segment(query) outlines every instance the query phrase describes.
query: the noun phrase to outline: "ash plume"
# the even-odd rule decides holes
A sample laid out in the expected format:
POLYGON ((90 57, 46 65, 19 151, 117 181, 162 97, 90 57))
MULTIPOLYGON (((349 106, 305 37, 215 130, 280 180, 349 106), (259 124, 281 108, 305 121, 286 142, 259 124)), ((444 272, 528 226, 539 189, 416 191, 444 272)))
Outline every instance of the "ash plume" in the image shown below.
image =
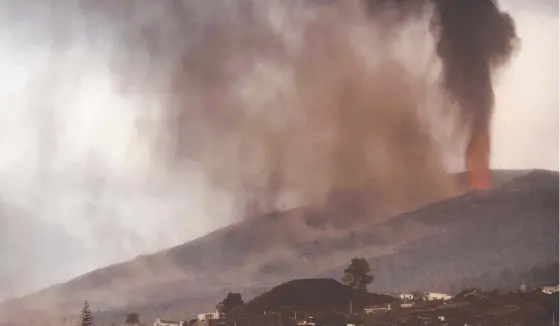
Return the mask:
MULTIPOLYGON (((444 118, 445 100, 441 90, 433 86, 437 68, 433 61, 434 38, 430 38, 429 19, 433 16, 432 26, 442 67, 443 82, 451 100, 458 102, 462 123, 471 138, 487 129, 493 102, 491 72, 511 54, 511 36, 515 34, 511 19, 499 12, 493 1, 378 1, 356 2, 334 1, 254 1, 210 2, 206 1, 124 2, 83 0, 66 6, 53 1, 48 15, 33 18, 43 20, 44 32, 57 36, 46 42, 36 32, 32 35, 56 52, 62 53, 87 38, 91 52, 108 57, 110 70, 123 95, 139 101, 137 111, 146 111, 137 121, 138 139, 151 144, 153 160, 172 178, 187 165, 196 165, 214 185, 235 197, 241 215, 251 215, 306 203, 320 202, 334 192, 368 188, 376 198, 396 207, 419 203, 454 193, 454 186, 444 169, 449 154, 441 142, 459 146, 461 137, 448 138, 444 131, 459 121, 444 118), (149 103, 157 103, 154 110, 149 103)), ((24 6, 13 5, 11 15, 14 19, 28 14, 24 6)))
POLYGON ((437 55, 441 58, 443 88, 459 109, 459 119, 469 140, 467 146, 467 169, 474 175, 487 174, 489 155, 489 125, 493 104, 492 71, 510 57, 516 30, 510 17, 500 12, 492 0, 434 2, 393 1, 372 1, 360 3, 296 1, 291 3, 244 1, 222 3, 190 2, 117 4, 84 2, 83 10, 109 21, 121 21, 111 69, 128 94, 152 94, 165 106, 164 121, 154 146, 161 149, 167 168, 173 169, 192 161, 196 162, 215 185, 236 195, 244 215, 253 215, 277 209, 286 204, 317 202, 336 190, 375 187, 386 201, 425 201, 421 189, 434 188, 434 199, 451 190, 450 180, 445 180, 444 158, 436 139, 438 126, 429 123, 428 102, 441 94, 426 92, 428 79, 413 75, 407 66, 414 58, 410 52, 399 58, 398 43, 414 41, 402 33, 408 26, 432 15, 432 31, 437 43, 437 55))
POLYGON ((406 22, 422 13, 421 9, 429 3, 434 9, 431 21, 432 33, 437 43, 437 54, 442 62, 442 85, 457 112, 460 127, 457 131, 466 135, 467 141, 465 152, 465 167, 469 174, 469 183, 471 188, 489 188, 491 183, 489 170, 490 152, 490 124, 495 101, 493 80, 496 70, 509 61, 519 43, 514 22, 510 15, 500 10, 495 0, 436 0, 424 1, 402 0, 372 0, 367 2, 371 14, 375 16, 388 8, 397 8, 401 21, 406 22))
MULTIPOLYGON (((118 8, 102 8, 101 12, 126 17, 118 43, 124 46, 115 49, 113 71, 128 94, 155 94, 165 107, 164 121, 156 145, 168 169, 178 168, 190 161, 196 162, 215 185, 237 196, 243 215, 253 215, 297 204, 319 202, 334 191, 373 188, 377 198, 398 207, 411 202, 422 202, 448 194, 453 187, 445 172, 443 155, 435 138, 428 102, 439 95, 422 74, 412 69, 413 54, 399 49, 403 37, 411 48, 422 49, 427 45, 408 37, 396 10, 380 19, 371 19, 362 3, 313 3, 306 1, 284 3, 273 1, 201 2, 189 1, 163 5, 151 5, 153 15, 145 20, 139 18, 146 9, 139 4, 107 4, 118 8)), ((429 32, 426 24, 419 23, 425 34, 429 32)))
POLYGON ((460 117, 466 130, 468 141, 466 152, 466 166, 470 173, 470 181, 471 187, 480 188, 486 188, 490 186, 489 173, 490 138, 489 132, 494 102, 493 77, 495 70, 510 60, 518 41, 514 22, 509 15, 500 11, 495 1, 489 0, 456 0, 452 1, 438 0, 433 0, 436 10, 433 21, 435 35, 438 40, 437 52, 443 63, 443 84, 453 101, 458 104, 460 111, 460 117))

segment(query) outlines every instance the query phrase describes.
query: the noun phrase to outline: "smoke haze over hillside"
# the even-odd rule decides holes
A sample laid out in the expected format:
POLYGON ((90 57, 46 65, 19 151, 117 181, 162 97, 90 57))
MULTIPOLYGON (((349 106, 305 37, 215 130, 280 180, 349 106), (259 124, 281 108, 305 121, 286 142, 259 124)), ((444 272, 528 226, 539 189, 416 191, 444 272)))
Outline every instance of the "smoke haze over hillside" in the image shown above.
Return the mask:
MULTIPOLYGON (((52 261, 0 297, 19 294, 107 264, 181 243, 233 221, 251 200, 245 190, 274 190, 281 183, 285 192, 271 206, 291 205, 320 200, 334 186, 355 187, 365 175, 386 187, 398 177, 394 190, 384 187, 385 194, 398 205, 402 200, 401 186, 414 180, 419 186, 439 180, 439 195, 451 192, 445 172, 462 168, 462 140, 445 141, 452 132, 431 109, 443 101, 436 83, 438 65, 428 27, 428 16, 394 32, 401 38, 386 39, 379 29, 393 26, 391 14, 370 22, 356 8, 343 7, 338 15, 326 8, 307 12, 295 1, 289 6, 273 1, 253 7, 254 16, 226 2, 213 6, 190 0, 194 18, 181 20, 175 7, 148 2, 136 5, 136 12, 119 7, 123 2, 109 2, 115 8, 83 7, 65 2, 3 1, 4 12, 0 16, 0 105, 0 197, 4 204, 29 216, 29 223, 53 232, 48 224, 76 237, 45 240, 7 226, 3 220, 18 218, 12 211, 0 217, 0 237, 4 239, 26 237, 32 247, 76 246, 83 255, 72 253, 64 267, 52 261), (148 37, 163 43, 149 46, 161 50, 160 56, 146 57, 137 32, 148 33, 148 37), (174 74, 182 52, 189 50, 188 62, 183 63, 189 74, 174 74), (366 144, 376 151, 374 161, 360 153, 366 144), (343 150, 334 157, 351 159, 327 159, 329 152, 343 150), (176 105, 189 103, 188 115, 176 105), (305 37, 300 33, 303 26, 310 26, 305 37), (363 107, 381 107, 385 110, 367 110, 363 107), (140 24, 153 28, 136 29, 140 24), (80 11, 88 13, 86 22, 80 11)), ((505 7, 514 17, 523 47, 499 76, 496 91, 496 114, 492 122, 492 168, 558 168, 558 16, 540 8, 537 1, 534 5, 521 2, 505 7)), ((3 249, 32 258, 34 253, 8 241, 10 247, 0 248, 0 277, 5 274, 3 249)), ((32 259, 20 261, 22 270, 36 270, 37 264, 32 259)))

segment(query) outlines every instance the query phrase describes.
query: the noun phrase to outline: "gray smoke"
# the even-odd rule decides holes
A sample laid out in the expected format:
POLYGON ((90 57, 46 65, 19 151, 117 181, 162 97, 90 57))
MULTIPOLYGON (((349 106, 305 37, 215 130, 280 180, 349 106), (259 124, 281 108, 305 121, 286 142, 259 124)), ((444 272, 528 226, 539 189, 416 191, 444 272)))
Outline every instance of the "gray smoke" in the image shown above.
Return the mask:
POLYGON ((116 45, 112 53, 112 71, 128 96, 156 97, 165 108, 164 120, 153 145, 162 150, 158 155, 172 171, 192 160, 199 164, 212 183, 235 195, 243 210, 240 214, 255 214, 277 209, 281 206, 319 201, 334 189, 351 189, 375 185, 398 205, 411 200, 424 202, 425 189, 435 189, 428 197, 437 197, 448 191, 443 162, 425 111, 429 98, 427 81, 413 74, 406 65, 409 58, 398 55, 403 29, 396 10, 387 9, 380 19, 371 20, 362 3, 339 3, 317 4, 307 1, 280 2, 270 1, 205 2, 190 1, 161 4, 133 3, 90 4, 84 10, 102 21, 121 22, 115 25, 116 45))

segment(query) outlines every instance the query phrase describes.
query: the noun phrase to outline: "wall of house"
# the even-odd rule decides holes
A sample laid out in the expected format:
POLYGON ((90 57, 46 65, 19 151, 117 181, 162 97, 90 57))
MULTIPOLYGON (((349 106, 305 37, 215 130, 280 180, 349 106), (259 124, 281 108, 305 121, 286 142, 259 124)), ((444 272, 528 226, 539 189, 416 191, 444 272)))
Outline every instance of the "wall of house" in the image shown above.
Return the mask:
POLYGON ((427 294, 428 300, 447 300, 451 298, 451 296, 447 294, 441 293, 429 293, 427 294))
POLYGON ((404 294, 400 294, 399 297, 402 300, 412 300, 414 296, 412 294, 406 293, 402 293, 404 294))
POLYGON ((183 326, 183 322, 171 323, 167 323, 161 322, 158 318, 154 323, 153 325, 156 326, 183 326))
POLYGON ((218 319, 220 318, 220 315, 218 311, 215 312, 199 314, 198 317, 199 321, 204 321, 218 319))

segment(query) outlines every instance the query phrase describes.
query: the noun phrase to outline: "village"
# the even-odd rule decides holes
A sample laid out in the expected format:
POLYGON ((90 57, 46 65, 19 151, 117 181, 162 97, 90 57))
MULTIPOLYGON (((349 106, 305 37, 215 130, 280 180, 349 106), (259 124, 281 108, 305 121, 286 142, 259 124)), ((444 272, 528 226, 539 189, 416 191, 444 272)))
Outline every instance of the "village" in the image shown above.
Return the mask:
MULTIPOLYGON (((517 289, 487 291, 475 288, 466 289, 454 295, 440 292, 378 293, 367 292, 367 286, 374 281, 369 266, 363 258, 354 258, 344 272, 342 283, 332 279, 302 279, 286 282, 246 302, 242 298, 241 293, 227 293, 226 297, 208 312, 201 312, 191 317, 176 319, 159 316, 153 323, 144 319, 141 323, 139 313, 133 312, 128 314, 123 325, 132 326, 138 325, 169 326, 292 326, 307 325, 322 326, 427 325, 451 326, 550 325, 558 325, 558 285, 529 285, 521 284, 517 289)), ((93 316, 85 312, 85 318, 93 322, 93 316)))
MULTIPOLYGON (((332 326, 385 325, 496 325, 525 325, 525 323, 518 324, 507 322, 502 324, 497 321, 473 321, 477 318, 474 313, 470 316, 462 316, 457 310, 470 311, 474 312, 482 302, 498 301, 501 297, 505 303, 513 300, 512 298, 522 299, 530 296, 538 297, 542 300, 550 299, 558 303, 558 286, 535 286, 526 287, 522 290, 505 292, 486 292, 475 289, 466 290, 455 296, 443 293, 417 293, 383 294, 391 296, 394 300, 389 303, 382 303, 367 305, 358 309, 353 308, 353 302, 348 302, 348 311, 314 311, 283 309, 276 311, 264 311, 262 313, 226 315, 219 311, 198 314, 196 318, 178 321, 157 318, 152 326, 180 326, 189 325, 212 326, 234 326, 251 325, 255 326, 298 325, 332 326)), ((557 325, 557 315, 552 311, 549 316, 549 323, 539 325, 557 325)), ((510 310, 515 308, 510 304, 510 310)))
MULTIPOLYGON (((355 311, 352 307, 353 303, 349 301, 348 308, 348 315, 373 314, 388 312, 394 309, 404 309, 418 307, 423 303, 426 305, 430 302, 446 302, 453 298, 451 295, 443 293, 419 293, 403 293, 399 294, 389 293, 382 294, 390 296, 396 300, 390 303, 383 303, 368 305, 359 311, 355 311)), ((195 325, 206 325, 210 326, 217 325, 228 325, 232 323, 236 324, 235 320, 251 318, 248 316, 233 318, 228 318, 221 312, 217 309, 215 312, 200 313, 196 318, 185 321, 174 321, 157 318, 153 325, 156 326, 172 326, 195 325)), ((313 313, 303 310, 295 310, 286 315, 297 325, 317 325, 313 313)), ((280 312, 276 312, 268 313, 264 311, 261 316, 274 316, 275 318, 268 318, 272 320, 279 318, 280 312)))

